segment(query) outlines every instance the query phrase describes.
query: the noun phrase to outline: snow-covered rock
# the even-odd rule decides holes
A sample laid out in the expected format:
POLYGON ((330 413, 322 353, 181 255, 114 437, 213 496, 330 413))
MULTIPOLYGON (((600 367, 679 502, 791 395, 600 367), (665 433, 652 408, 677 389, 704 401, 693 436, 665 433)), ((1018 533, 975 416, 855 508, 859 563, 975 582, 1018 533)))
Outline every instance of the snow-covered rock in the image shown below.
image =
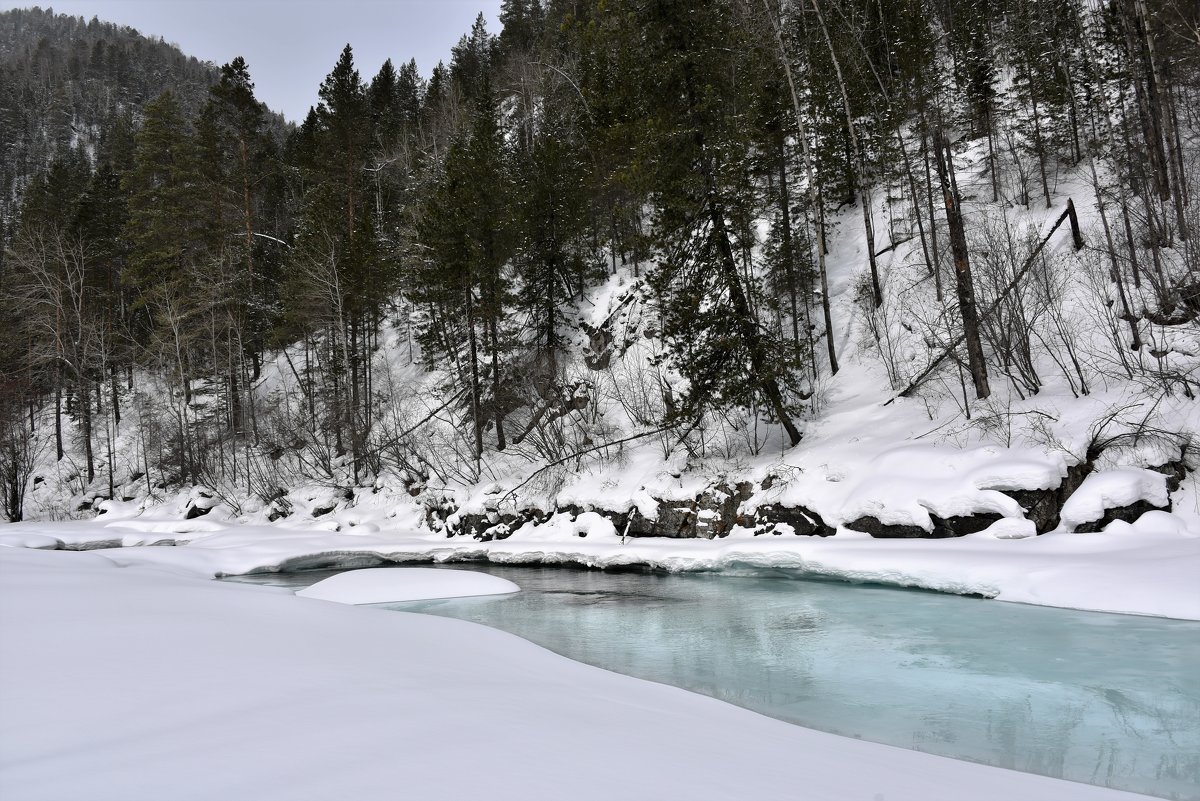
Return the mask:
POLYGON ((1151 509, 1169 509, 1170 503, 1167 487, 1167 476, 1157 471, 1139 468, 1124 468, 1091 473, 1064 504, 1061 515, 1063 525, 1070 531, 1096 531, 1114 520, 1134 521, 1143 513, 1151 509))

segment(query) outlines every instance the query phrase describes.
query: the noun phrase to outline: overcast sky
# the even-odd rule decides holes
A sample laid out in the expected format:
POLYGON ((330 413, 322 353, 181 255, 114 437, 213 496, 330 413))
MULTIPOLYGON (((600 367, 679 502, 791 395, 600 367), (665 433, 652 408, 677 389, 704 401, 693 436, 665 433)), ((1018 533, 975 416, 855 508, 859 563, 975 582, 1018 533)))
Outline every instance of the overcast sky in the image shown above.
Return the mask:
POLYGON ((332 69, 345 43, 353 46, 356 64, 364 80, 369 80, 389 56, 397 66, 413 57, 426 78, 439 59, 448 62, 451 47, 469 29, 479 11, 484 13, 491 33, 499 33, 499 0, 59 0, 41 3, 0 0, 0 10, 37 5, 88 19, 92 17, 134 27, 145 35, 159 37, 179 45, 185 53, 221 66, 240 54, 247 60, 259 99, 294 121, 302 120, 309 107, 316 103, 319 84, 332 69))

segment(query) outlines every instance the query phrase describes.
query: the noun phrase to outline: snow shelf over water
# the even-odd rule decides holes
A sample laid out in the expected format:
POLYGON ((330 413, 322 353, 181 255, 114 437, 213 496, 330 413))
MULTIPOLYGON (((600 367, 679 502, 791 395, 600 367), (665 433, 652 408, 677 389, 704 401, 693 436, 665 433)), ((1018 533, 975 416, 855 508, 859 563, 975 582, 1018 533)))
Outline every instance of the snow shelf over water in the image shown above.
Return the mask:
POLYGON ((349 604, 372 604, 506 594, 520 591, 519 587, 509 580, 484 573, 466 570, 450 570, 430 568, 374 568, 350 571, 332 576, 295 593, 300 596, 349 604))

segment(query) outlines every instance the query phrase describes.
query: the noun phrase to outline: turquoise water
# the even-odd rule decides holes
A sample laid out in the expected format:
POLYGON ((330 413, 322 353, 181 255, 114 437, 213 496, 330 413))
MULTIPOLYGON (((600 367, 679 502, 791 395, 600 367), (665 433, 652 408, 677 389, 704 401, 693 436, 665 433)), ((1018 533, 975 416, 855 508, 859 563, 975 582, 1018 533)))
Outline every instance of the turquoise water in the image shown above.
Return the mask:
MULTIPOLYGON (((922 592, 798 579, 780 574, 735 575, 588 571, 554 568, 470 565, 518 583, 523 591, 510 596, 394 604, 387 608, 465 619, 508 631, 578 661, 706 694, 786 721, 829 732, 1007 768, 1178 799, 1200 800, 1200 623, 1041 608, 922 592)), ((294 587, 313 583, 328 572, 243 578, 294 587)))

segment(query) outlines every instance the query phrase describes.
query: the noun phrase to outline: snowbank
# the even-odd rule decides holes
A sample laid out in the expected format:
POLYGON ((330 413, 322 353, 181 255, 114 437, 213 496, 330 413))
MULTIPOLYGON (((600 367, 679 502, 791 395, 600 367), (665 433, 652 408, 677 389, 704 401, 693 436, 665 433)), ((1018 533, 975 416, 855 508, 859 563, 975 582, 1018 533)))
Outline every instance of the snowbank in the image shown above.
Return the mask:
POLYGON ((998 769, 806 730, 687 692, 575 663, 500 631, 449 619, 315 602, 276 589, 202 581, 145 568, 118 569, 101 554, 1 549, 0 554, 0 629, 6 633, 0 675, 0 782, 6 801, 248 798, 329 799, 547 799, 653 798, 698 801, 753 798, 870 799, 941 801, 1036 799, 1116 801, 1137 795, 998 769))
POLYGON ((350 571, 332 576, 297 592, 299 596, 349 604, 370 604, 504 594, 519 591, 519 587, 511 581, 484 573, 462 570, 445 570, 429 568, 411 568, 395 569, 377 568, 350 571))

